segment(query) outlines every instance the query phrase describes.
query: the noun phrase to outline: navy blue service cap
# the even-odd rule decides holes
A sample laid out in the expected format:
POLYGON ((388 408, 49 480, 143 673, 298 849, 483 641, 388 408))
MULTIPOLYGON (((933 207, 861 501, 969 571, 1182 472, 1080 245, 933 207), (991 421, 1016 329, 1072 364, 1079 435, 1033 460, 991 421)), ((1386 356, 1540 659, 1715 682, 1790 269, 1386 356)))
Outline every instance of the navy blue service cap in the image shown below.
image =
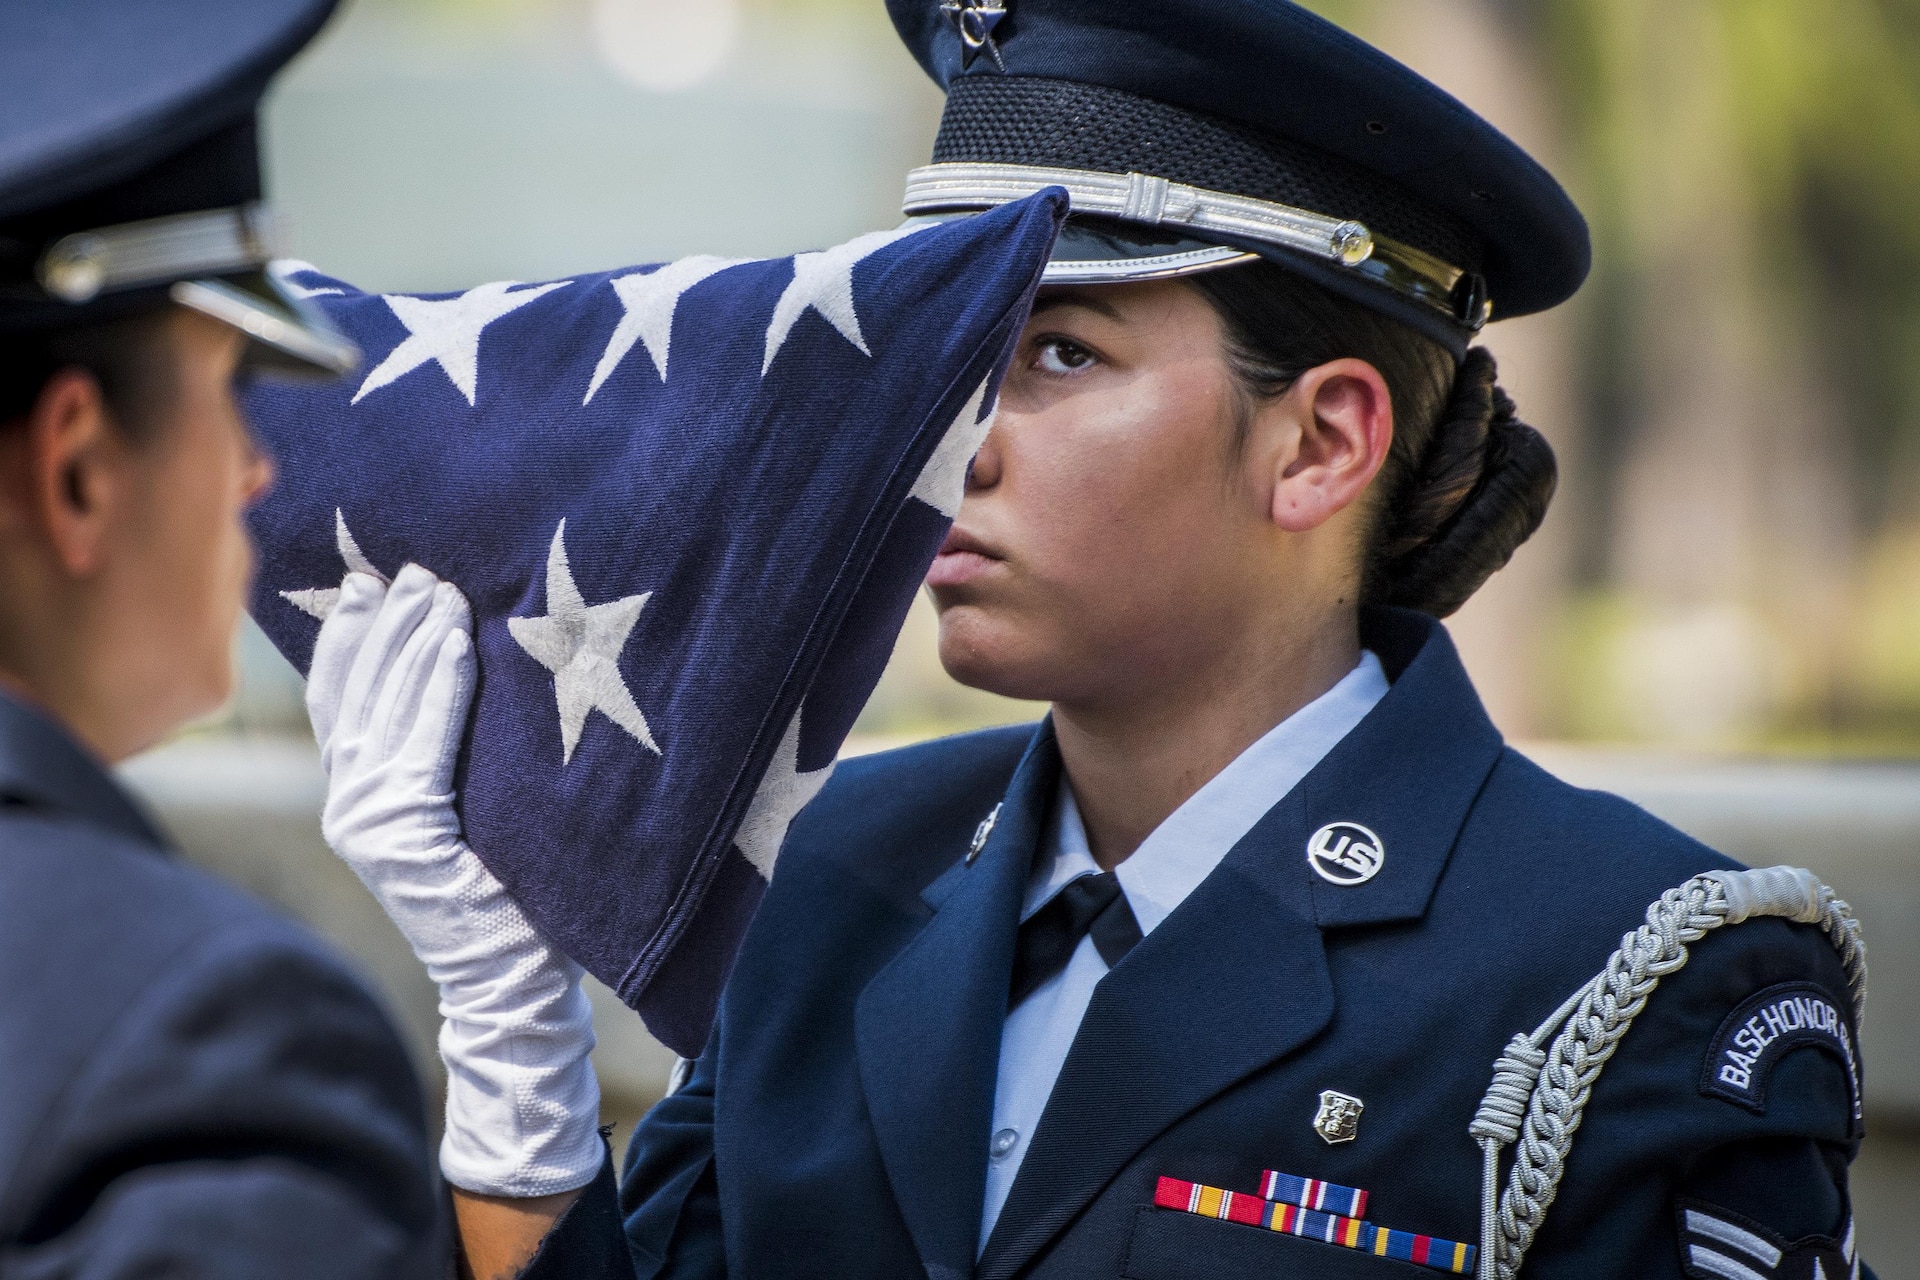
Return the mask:
POLYGON ((1075 213, 1048 273, 1049 282, 1097 282, 1176 276, 1267 257, 1421 331, 1459 355, 1487 320, 1544 311, 1573 295, 1589 271, 1590 245, 1585 220, 1553 176, 1496 129, 1421 76, 1344 30, 1287 0, 886 0, 896 27, 922 66, 949 94, 931 164, 909 174, 904 213, 949 218, 1057 185, 1068 189, 1075 213))
POLYGON ((357 349, 266 269, 274 250, 272 221, 262 203, 256 107, 272 76, 318 32, 338 0, 0 0, 0 334, 54 330, 179 303, 231 324, 251 337, 253 363, 298 372, 341 373, 357 364, 357 349))

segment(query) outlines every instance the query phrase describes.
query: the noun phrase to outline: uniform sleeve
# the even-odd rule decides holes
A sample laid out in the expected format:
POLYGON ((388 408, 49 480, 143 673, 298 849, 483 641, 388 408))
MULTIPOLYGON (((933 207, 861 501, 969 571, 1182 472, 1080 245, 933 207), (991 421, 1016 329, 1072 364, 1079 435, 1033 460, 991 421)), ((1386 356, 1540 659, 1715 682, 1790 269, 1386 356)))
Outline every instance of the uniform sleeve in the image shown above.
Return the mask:
POLYGON ((640 1124, 631 1143, 622 1182, 621 1206, 628 1240, 642 1280, 724 1280, 727 1271, 715 1166, 714 1125, 714 1083, 721 1036, 718 1032, 681 1089, 659 1103, 640 1124))
POLYGON ((609 1151, 598 1174, 542 1241, 534 1257, 519 1274, 519 1280, 633 1280, 635 1263, 623 1238, 618 1199, 618 1188, 609 1151))
POLYGON ((8 1277, 110 1278, 173 1275, 219 1280, 272 1276, 302 1280, 450 1275, 451 1255, 421 1095, 404 1051, 376 1003, 325 951, 288 931, 247 928, 204 941, 154 979, 93 1053, 34 1141, 34 1160, 17 1177, 37 1190, 26 1220, 0 1265, 8 1277))
POLYGON ((709 1047, 680 1089, 657 1104, 640 1123, 629 1147, 625 1171, 616 1192, 610 1163, 550 1232, 520 1280, 724 1280, 726 1269, 714 1165, 714 1065, 718 1047, 709 1047))
POLYGON ((1686 967, 1662 980, 1602 1071, 1574 1138, 1563 1183, 1525 1266, 1528 1276, 1626 1276, 1697 1280, 1796 1280, 1871 1275, 1857 1256, 1847 1170, 1859 1147, 1862 1065, 1848 984, 1835 952, 1818 928, 1762 918, 1714 932, 1696 944, 1686 967))

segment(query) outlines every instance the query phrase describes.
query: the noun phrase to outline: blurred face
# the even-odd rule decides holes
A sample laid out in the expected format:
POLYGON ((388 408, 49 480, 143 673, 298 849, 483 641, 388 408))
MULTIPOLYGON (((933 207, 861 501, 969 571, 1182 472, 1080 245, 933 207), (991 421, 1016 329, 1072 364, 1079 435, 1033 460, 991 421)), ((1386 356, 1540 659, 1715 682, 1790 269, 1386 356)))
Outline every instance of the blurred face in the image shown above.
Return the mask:
POLYGON ((270 482, 271 468, 252 443, 236 403, 232 384, 244 342, 232 328, 179 309, 169 319, 158 356, 167 361, 134 432, 124 432, 119 511, 103 534, 93 618, 101 633, 102 683, 139 707, 124 728, 132 746, 149 745, 190 719, 216 711, 233 689, 232 642, 250 583, 253 554, 241 517, 270 482))
POLYGON ((1094 702, 1141 684, 1175 682, 1245 636, 1256 613, 1272 608, 1259 586, 1283 552, 1270 517, 1274 488, 1236 449, 1236 424, 1248 410, 1227 363, 1221 321, 1202 295, 1180 281, 1169 281, 1043 291, 1002 389, 995 425, 977 457, 963 509, 927 580, 940 614, 940 653, 949 672, 965 683, 1008 695, 1059 703, 1094 702))

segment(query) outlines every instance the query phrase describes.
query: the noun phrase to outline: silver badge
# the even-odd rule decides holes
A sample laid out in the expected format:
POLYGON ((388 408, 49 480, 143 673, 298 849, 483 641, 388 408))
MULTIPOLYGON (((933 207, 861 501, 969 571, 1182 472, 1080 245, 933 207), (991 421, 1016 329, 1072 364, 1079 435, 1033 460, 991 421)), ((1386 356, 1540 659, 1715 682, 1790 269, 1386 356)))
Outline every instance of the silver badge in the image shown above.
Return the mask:
POLYGON ((1358 1121, 1365 1104, 1358 1098, 1333 1090, 1325 1090, 1320 1093, 1320 1106, 1313 1125, 1317 1133, 1330 1145, 1351 1141, 1357 1136, 1358 1121))
POLYGON ((1307 842, 1307 860, 1314 871, 1327 882, 1344 887, 1359 885, 1373 879, 1384 865, 1384 845, 1378 836, 1364 825, 1348 822, 1335 822, 1322 827, 1307 842))
POLYGON ((943 0, 940 8, 955 25, 963 45, 963 70, 970 67, 983 51, 990 56, 998 69, 1004 74, 1006 69, 993 35, 995 29, 1009 12, 1005 0, 943 0))
POLYGON ((993 810, 978 824, 965 859, 965 864, 971 866, 983 850, 995 826, 1002 805, 996 804, 993 810))

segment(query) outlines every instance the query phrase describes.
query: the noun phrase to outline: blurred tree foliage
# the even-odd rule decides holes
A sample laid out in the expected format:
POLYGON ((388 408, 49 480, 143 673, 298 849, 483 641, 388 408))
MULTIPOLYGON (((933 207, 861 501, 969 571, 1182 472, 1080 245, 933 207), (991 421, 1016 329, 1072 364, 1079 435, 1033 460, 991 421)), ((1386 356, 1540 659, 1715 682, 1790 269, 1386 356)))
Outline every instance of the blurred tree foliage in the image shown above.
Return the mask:
POLYGON ((1804 326, 1849 428, 1863 531, 1877 531, 1889 519, 1920 514, 1920 509, 1920 211, 1920 2, 1902 0, 1509 0, 1509 10, 1534 33, 1560 80, 1589 169, 1585 202, 1601 246, 1599 287, 1619 289, 1605 274, 1628 272, 1645 258, 1646 223, 1662 211, 1630 207, 1647 171, 1695 158, 1670 154, 1689 137, 1684 123, 1655 116, 1645 87, 1670 75, 1699 73, 1733 127, 1739 188, 1720 193, 1756 231, 1751 262, 1766 300, 1804 326))
MULTIPOLYGON (((1672 318, 1654 314, 1679 296, 1648 273, 1684 274, 1694 258, 1712 263, 1722 236, 1738 245, 1737 262, 1719 270, 1747 301, 1747 351, 1774 357, 1762 399, 1742 404, 1744 448, 1763 451, 1792 436, 1765 419, 1783 414, 1816 418, 1791 465, 1797 472, 1829 468, 1834 485, 1775 480, 1764 487, 1771 503, 1819 507, 1821 512, 1785 511, 1763 499, 1749 538, 1780 579, 1734 591, 1767 612, 1801 670, 1760 730, 1778 739, 1880 749, 1920 745, 1920 480, 1920 2, 1904 0, 1505 0, 1505 12, 1529 34, 1556 79, 1583 167, 1582 199, 1595 227, 1597 255, 1592 325, 1590 456, 1615 488, 1647 424, 1674 429, 1647 400, 1665 393, 1674 375, 1657 355, 1635 347, 1634 335, 1674 335, 1672 318), (1797 547, 1765 545, 1776 527, 1820 541, 1820 523, 1840 525, 1811 562, 1794 571, 1797 547)), ((1587 559, 1590 579, 1632 572, 1598 554, 1587 559)))
POLYGON ((1920 0, 1307 0, 1321 14, 1388 46, 1412 32, 1415 65, 1437 22, 1491 22, 1523 50, 1562 143, 1554 164, 1593 225, 1596 270, 1575 310, 1583 336, 1558 375, 1578 384, 1586 418, 1563 458, 1577 513, 1555 688, 1535 728, 1574 735, 1688 737, 1704 742, 1920 751, 1920 0))

